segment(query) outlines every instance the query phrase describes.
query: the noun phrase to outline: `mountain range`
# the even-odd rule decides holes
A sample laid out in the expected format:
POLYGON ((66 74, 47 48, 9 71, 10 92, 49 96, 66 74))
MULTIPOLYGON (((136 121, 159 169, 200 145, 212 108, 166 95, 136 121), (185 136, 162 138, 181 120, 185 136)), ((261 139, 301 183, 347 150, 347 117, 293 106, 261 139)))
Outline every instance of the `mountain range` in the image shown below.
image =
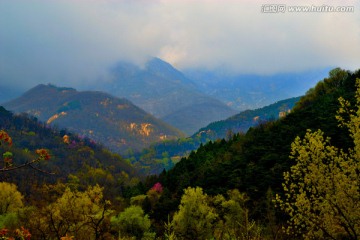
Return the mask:
MULTIPOLYGON (((324 133, 324 138, 329 138, 332 146, 326 145, 329 149, 335 146, 346 151, 353 148, 354 142, 350 136, 347 128, 339 125, 337 117, 340 106, 339 96, 351 102, 347 107, 345 115, 350 113, 355 114, 359 106, 356 102, 356 83, 360 78, 360 71, 352 72, 336 69, 330 72, 330 76, 321 81, 317 85, 298 101, 293 109, 287 116, 275 121, 269 121, 252 128, 244 134, 237 134, 226 140, 211 141, 201 146, 187 157, 180 160, 171 170, 161 173, 158 178, 152 181, 164 183, 169 192, 169 199, 178 199, 187 187, 201 187, 205 193, 211 196, 227 193, 230 189, 237 189, 241 192, 246 193, 247 200, 246 204, 249 208, 249 215, 258 220, 268 224, 270 218, 268 214, 269 208, 269 202, 273 201, 275 194, 284 194, 284 172, 289 171, 294 164, 302 160, 297 160, 299 155, 292 158, 288 156, 295 154, 292 150, 296 138, 303 138, 308 131, 317 132, 320 128, 324 133)), ((320 156, 314 156, 313 148, 319 150, 319 154, 326 154, 324 149, 315 144, 315 139, 310 145, 300 149, 308 154, 299 156, 313 160, 320 156)), ((304 166, 305 170, 300 170, 301 174, 306 174, 315 168, 315 163, 311 166, 304 166)), ((154 212, 162 210, 170 200, 163 201, 164 205, 160 206, 154 212)), ((328 170, 320 174, 336 174, 328 170)), ((164 214, 160 220, 164 221, 168 215, 164 214)), ((334 164, 326 164, 330 169, 334 164)), ((284 239, 290 239, 287 234, 284 239)), ((328 160, 322 156, 323 161, 328 160)), ((301 140, 302 145, 306 140, 301 140)), ((321 171, 315 171, 316 175, 321 171)), ((278 218, 283 220, 284 216, 278 218)), ((358 183, 354 182, 354 187, 358 183)), ((319 191, 314 191, 317 195, 319 191)))
POLYGON ((207 126, 201 129, 192 136, 195 137, 199 137, 204 142, 211 140, 226 138, 230 135, 241 132, 241 133, 245 133, 249 128, 260 124, 265 122, 282 118, 289 114, 294 106, 300 99, 300 97, 295 97, 293 98, 285 99, 261 108, 256 109, 252 110, 246 110, 239 113, 226 119, 211 123, 207 126))
MULTIPOLYGON (((152 116, 125 99, 120 99, 99 91, 78 91, 72 88, 59 87, 41 84, 26 92, 20 97, 4 104, 5 107, 17 113, 23 112, 35 116, 48 124, 72 131, 101 143, 113 151, 133 159, 129 160, 141 169, 145 167, 152 173, 157 173, 172 166, 178 158, 186 155, 191 151, 196 149, 202 143, 221 138, 225 138, 231 133, 245 132, 251 127, 271 119, 276 119, 289 113, 299 98, 293 98, 281 101, 265 107, 254 110, 247 110, 223 120, 213 122, 197 131, 192 137, 184 138, 185 134, 152 116), (155 159, 162 159, 165 152, 170 158, 164 162, 155 159)), ((179 119, 188 117, 185 115, 179 115, 179 119)))
POLYGON ((318 81, 328 76, 330 68, 326 68, 316 69, 305 71, 262 75, 256 74, 233 74, 217 70, 191 69, 187 69, 183 70, 184 74, 189 78, 193 80, 199 90, 208 95, 218 99, 234 109, 241 111, 260 108, 281 100, 303 95, 305 94, 307 90, 315 86, 318 81))
MULTIPOLYGON (((356 112, 358 108, 356 85, 360 77, 360 71, 354 72, 335 69, 330 72, 329 77, 320 82, 299 99, 294 98, 268 106, 268 110, 274 114, 264 113, 263 109, 256 112, 246 111, 244 116, 259 122, 256 127, 252 127, 245 133, 235 134, 226 139, 219 139, 203 144, 179 161, 169 170, 163 171, 158 175, 149 176, 139 181, 141 176, 129 162, 105 149, 91 140, 64 130, 58 130, 47 125, 26 114, 12 114, 0 106, 0 129, 5 129, 13 139, 13 146, 4 143, 0 147, 1 153, 13 156, 15 166, 36 158, 36 149, 40 148, 51 153, 51 160, 39 162, 34 168, 15 169, 12 173, 4 172, 0 175, 1 181, 16 183, 28 206, 19 217, 20 223, 14 220, 16 224, 30 229, 32 235, 38 239, 54 232, 47 225, 60 210, 61 217, 60 224, 64 222, 63 217, 70 216, 71 221, 78 222, 86 213, 80 212, 75 215, 71 211, 84 210, 94 202, 103 203, 103 209, 96 214, 90 213, 91 223, 98 215, 102 221, 95 220, 95 225, 100 223, 106 225, 98 231, 108 238, 113 232, 110 217, 114 216, 130 218, 130 225, 133 219, 146 219, 159 237, 167 236, 168 225, 175 223, 178 215, 185 213, 183 220, 190 218, 194 224, 200 221, 212 224, 208 229, 213 229, 209 236, 225 226, 231 225, 234 229, 245 228, 237 236, 247 232, 259 239, 297 239, 299 235, 280 231, 291 217, 289 213, 274 205, 274 197, 290 194, 303 200, 301 193, 306 192, 312 196, 305 201, 305 211, 313 206, 331 218, 344 218, 342 205, 350 202, 356 226, 358 222, 356 213, 358 200, 356 193, 359 176, 357 171, 347 166, 353 157, 349 157, 357 143, 346 128, 339 125, 339 114, 346 119, 352 118, 349 127, 357 118, 356 112), (77 194, 70 195, 69 192, 82 193, 89 186, 98 186, 102 191, 86 195, 90 200, 76 209, 74 202, 81 201, 77 194), (353 195, 344 195, 334 183, 338 179, 344 179, 346 189, 356 189, 353 195), (294 193, 289 193, 286 188, 289 184, 285 179, 293 173, 298 174, 290 184, 294 186, 294 193), (315 137, 302 139, 311 132, 324 137, 326 145, 322 145, 315 137), (38 218, 50 215, 50 221, 45 220, 44 231, 38 228, 38 218), (339 97, 348 101, 340 112, 339 97), (328 195, 338 195, 338 201, 327 201, 328 195), (266 117, 274 115, 281 118, 274 121, 266 121, 266 117), (136 217, 137 211, 128 211, 135 207, 142 211, 141 217, 136 217), (310 160, 310 165, 300 164, 303 157, 310 160), (233 219, 239 219, 243 224, 234 224, 233 219), (334 203, 335 208, 320 205, 334 203), (324 158, 324 147, 330 157, 324 158), (215 217, 205 218, 208 213, 214 214, 215 217), (254 231, 249 231, 256 225, 261 226, 254 231), (64 207, 54 208, 64 201, 64 207), (318 165, 324 166, 324 170, 320 172, 318 165), (321 187, 321 192, 317 191, 316 185, 321 187), (292 111, 288 110, 297 101, 292 111), (45 174, 48 170, 56 174, 45 174), (324 183, 324 176, 330 181, 324 183), (106 230, 108 234, 103 234, 102 229, 106 230), (307 182, 311 175, 311 183, 307 182), (105 214, 108 206, 109 214, 105 214), (318 194, 323 201, 319 201, 318 194)), ((50 124, 78 109, 86 109, 85 99, 70 97, 84 94, 88 100, 93 92, 79 92, 71 88, 61 88, 50 85, 40 85, 25 94, 25 98, 18 106, 28 104, 25 100, 33 102, 32 93, 38 97, 38 106, 47 101, 54 102, 60 101, 62 95, 68 95, 70 101, 58 106, 57 113, 66 112, 57 118, 49 117, 50 124), (52 97, 44 96, 45 92, 52 97)), ((105 101, 100 101, 100 105, 108 110, 113 103, 120 105, 107 94, 98 93, 102 96, 106 96, 105 101)), ((333 239, 358 239, 344 235, 350 232, 339 227, 341 232, 333 239)), ((189 239, 202 239, 195 230, 189 239)), ((317 226, 321 226, 323 220, 316 212, 317 226)), ((343 226, 334 221, 330 227, 343 226)), ((242 119, 240 114, 229 119, 242 119)), ((4 221, 7 228, 13 222, 4 221)), ((91 104, 98 103, 101 97, 91 104)), ((186 231, 193 226, 187 225, 186 231)), ((218 239, 224 239, 222 233, 218 239)), ((168 158, 164 152, 163 159, 168 158)), ((219 121, 224 123, 232 121, 219 121)))
POLYGON ((190 136, 200 128, 212 122, 224 119, 238 112, 220 101, 198 90, 195 83, 189 79, 182 73, 166 62, 158 58, 152 58, 143 67, 126 62, 120 62, 114 66, 110 72, 110 78, 104 83, 93 85, 93 89, 104 91, 119 97, 125 97, 141 108, 184 132, 190 136))
MULTIPOLYGON (((206 125, 216 121, 223 120, 244 110, 260 108, 281 100, 305 94, 307 90, 315 85, 318 80, 327 76, 328 68, 314 70, 302 72, 294 72, 269 75, 241 74, 231 74, 224 71, 197 69, 184 69, 180 71, 168 63, 158 58, 152 58, 142 65, 121 61, 115 63, 104 77, 95 82, 89 83, 85 82, 80 84, 71 86, 83 91, 103 91, 119 98, 126 98, 142 109, 185 133, 190 136, 206 125)), ((2 81, 0 91, 0 103, 17 97, 27 89, 22 89, 22 86, 15 87, 2 81)))
MULTIPOLYGON (((156 142, 174 139, 187 135, 194 139, 200 138, 202 142, 226 137, 227 132, 244 132, 250 127, 255 125, 260 121, 267 120, 272 116, 276 119, 279 113, 292 109, 295 99, 274 106, 273 110, 260 113, 262 106, 267 105, 284 96, 292 96, 296 93, 301 93, 305 92, 306 87, 314 82, 314 78, 322 79, 314 76, 324 75, 322 70, 311 71, 302 73, 279 74, 272 76, 240 75, 231 75, 216 71, 190 70, 184 70, 185 74, 159 58, 152 58, 142 66, 137 65, 127 62, 118 62, 109 72, 108 78, 91 85, 84 85, 80 89, 85 90, 79 92, 72 88, 56 87, 50 84, 46 85, 41 84, 15 99, 2 104, 9 109, 17 113, 24 112, 37 116, 40 120, 63 128, 67 128, 104 144, 112 150, 123 154, 129 150, 140 151, 156 142), (243 110, 250 108, 257 109, 257 111, 249 110, 243 110)), ((3 86, 0 91, 0 99, 8 99, 19 94, 19 90, 2 83, 3 86)), ((189 148, 194 148, 198 144, 193 144, 189 148)))
POLYGON ((174 139, 185 135, 181 131, 167 124, 147 113, 124 98, 118 98, 114 97, 109 94, 97 91, 78 91, 72 88, 57 87, 53 85, 45 85, 41 84, 26 92, 20 97, 3 104, 4 107, 16 113, 24 112, 34 116, 43 121, 54 126, 67 129, 90 138, 105 145, 114 151, 123 153, 127 150, 131 149, 136 151, 148 146, 152 143, 162 140, 174 139))

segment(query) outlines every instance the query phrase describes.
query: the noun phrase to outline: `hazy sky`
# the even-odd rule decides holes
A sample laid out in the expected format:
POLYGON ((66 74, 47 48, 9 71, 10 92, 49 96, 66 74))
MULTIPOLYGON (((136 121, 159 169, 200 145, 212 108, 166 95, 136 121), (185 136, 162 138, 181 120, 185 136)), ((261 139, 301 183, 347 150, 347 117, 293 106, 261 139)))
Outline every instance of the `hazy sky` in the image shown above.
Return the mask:
POLYGON ((128 60, 141 64, 150 56, 157 56, 169 62, 180 69, 191 68, 224 69, 236 73, 272 74, 281 72, 300 71, 335 66, 353 70, 360 68, 360 0, 301 1, 295 0, 262 1, 258 0, 0 0, 0 81, 30 87, 37 83, 46 83, 51 82, 62 86, 82 84, 106 76, 107 69, 119 60, 128 60), (354 6, 354 12, 349 13, 309 12, 289 12, 288 7, 293 5, 304 6, 354 6), (262 13, 262 6, 269 3, 286 4, 286 10, 282 13, 262 13))

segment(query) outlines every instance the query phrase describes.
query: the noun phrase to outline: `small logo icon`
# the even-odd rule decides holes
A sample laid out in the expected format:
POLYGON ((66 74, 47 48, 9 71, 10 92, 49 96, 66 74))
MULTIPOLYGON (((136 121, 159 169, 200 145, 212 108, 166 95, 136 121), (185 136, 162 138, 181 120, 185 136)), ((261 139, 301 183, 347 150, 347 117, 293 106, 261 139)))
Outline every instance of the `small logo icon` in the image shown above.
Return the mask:
POLYGON ((285 13, 286 9, 286 5, 282 4, 264 4, 263 6, 262 4, 261 11, 264 13, 285 13))

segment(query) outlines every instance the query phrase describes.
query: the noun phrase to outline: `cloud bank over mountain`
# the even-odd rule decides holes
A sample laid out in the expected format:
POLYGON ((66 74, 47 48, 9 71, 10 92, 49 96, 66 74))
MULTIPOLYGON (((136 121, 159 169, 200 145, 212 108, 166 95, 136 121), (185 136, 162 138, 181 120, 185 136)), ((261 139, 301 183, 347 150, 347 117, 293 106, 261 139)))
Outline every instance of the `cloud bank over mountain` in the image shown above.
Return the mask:
MULTIPOLYGON (((74 86, 81 85, 107 78, 107 70, 117 61, 124 60, 142 64, 152 56, 157 56, 169 62, 179 69, 192 68, 219 69, 233 73, 272 74, 281 72, 300 71, 331 66, 338 66, 349 69, 358 69, 360 50, 360 1, 311 1, 312 6, 354 6, 354 13, 304 12, 265 13, 261 11, 263 4, 269 4, 269 1, 260 1, 178 0, 122 0, 118 1, 112 0, 60 0, 56 1, 40 0, 1 0, 0 5, 0 82, 7 82, 17 86, 20 82, 23 87, 31 87, 35 84, 51 82, 74 86)), ((289 0, 280 2, 288 6, 308 6, 308 1, 289 0)))

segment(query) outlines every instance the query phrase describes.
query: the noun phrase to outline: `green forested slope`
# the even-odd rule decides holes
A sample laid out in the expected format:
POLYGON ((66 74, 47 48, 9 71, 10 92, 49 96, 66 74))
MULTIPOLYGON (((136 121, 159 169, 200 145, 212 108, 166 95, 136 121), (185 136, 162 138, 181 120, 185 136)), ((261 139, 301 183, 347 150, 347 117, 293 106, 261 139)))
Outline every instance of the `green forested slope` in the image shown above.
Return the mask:
POLYGON ((249 130, 246 134, 237 134, 230 141, 220 140, 201 146, 196 152, 192 152, 189 157, 183 159, 167 172, 163 172, 157 180, 163 183, 172 194, 170 198, 174 200, 183 194, 183 189, 189 186, 201 186, 207 194, 224 194, 227 190, 236 188, 248 195, 250 199, 251 213, 258 217, 264 213, 264 204, 266 193, 270 188, 275 192, 281 192, 281 184, 283 180, 283 172, 288 171, 293 162, 289 157, 292 143, 297 135, 303 137, 307 129, 315 130, 320 129, 331 138, 333 145, 346 149, 353 145, 347 131, 339 127, 335 116, 339 106, 338 98, 342 96, 353 101, 355 89, 355 80, 360 77, 360 72, 351 73, 338 69, 333 69, 329 77, 320 82, 303 97, 287 117, 274 121, 266 122, 249 130))
POLYGON ((131 162, 143 169, 147 174, 158 174, 164 169, 170 170, 181 157, 186 156, 192 151, 197 149, 201 144, 219 139, 231 137, 234 133, 245 133, 249 128, 271 120, 275 120, 279 118, 281 113, 285 115, 289 113, 297 101, 299 101, 300 97, 296 97, 294 98, 286 99, 258 109, 252 110, 246 110, 227 119, 211 123, 205 127, 202 128, 192 136, 187 138, 182 138, 175 140, 169 140, 156 143, 138 153, 129 156, 131 162))
POLYGON ((48 174, 37 171, 31 168, 26 168, 0 174, 0 181, 9 181, 17 183, 21 191, 29 193, 39 186, 46 184, 53 184, 57 182, 65 182, 72 181, 78 186, 83 189, 90 185, 97 183, 103 186, 107 186, 107 193, 120 193, 123 186, 133 178, 139 176, 136 170, 128 163, 118 155, 112 153, 102 146, 87 138, 84 138, 65 130, 58 130, 40 122, 35 118, 25 114, 15 115, 0 106, 0 130, 5 130, 13 140, 12 146, 0 145, 0 150, 1 154, 7 151, 12 152, 14 166, 21 164, 36 158, 35 150, 42 148, 47 149, 51 155, 51 160, 39 163, 38 167, 42 170, 56 174, 48 174), (65 135, 67 140, 63 139, 65 135))

